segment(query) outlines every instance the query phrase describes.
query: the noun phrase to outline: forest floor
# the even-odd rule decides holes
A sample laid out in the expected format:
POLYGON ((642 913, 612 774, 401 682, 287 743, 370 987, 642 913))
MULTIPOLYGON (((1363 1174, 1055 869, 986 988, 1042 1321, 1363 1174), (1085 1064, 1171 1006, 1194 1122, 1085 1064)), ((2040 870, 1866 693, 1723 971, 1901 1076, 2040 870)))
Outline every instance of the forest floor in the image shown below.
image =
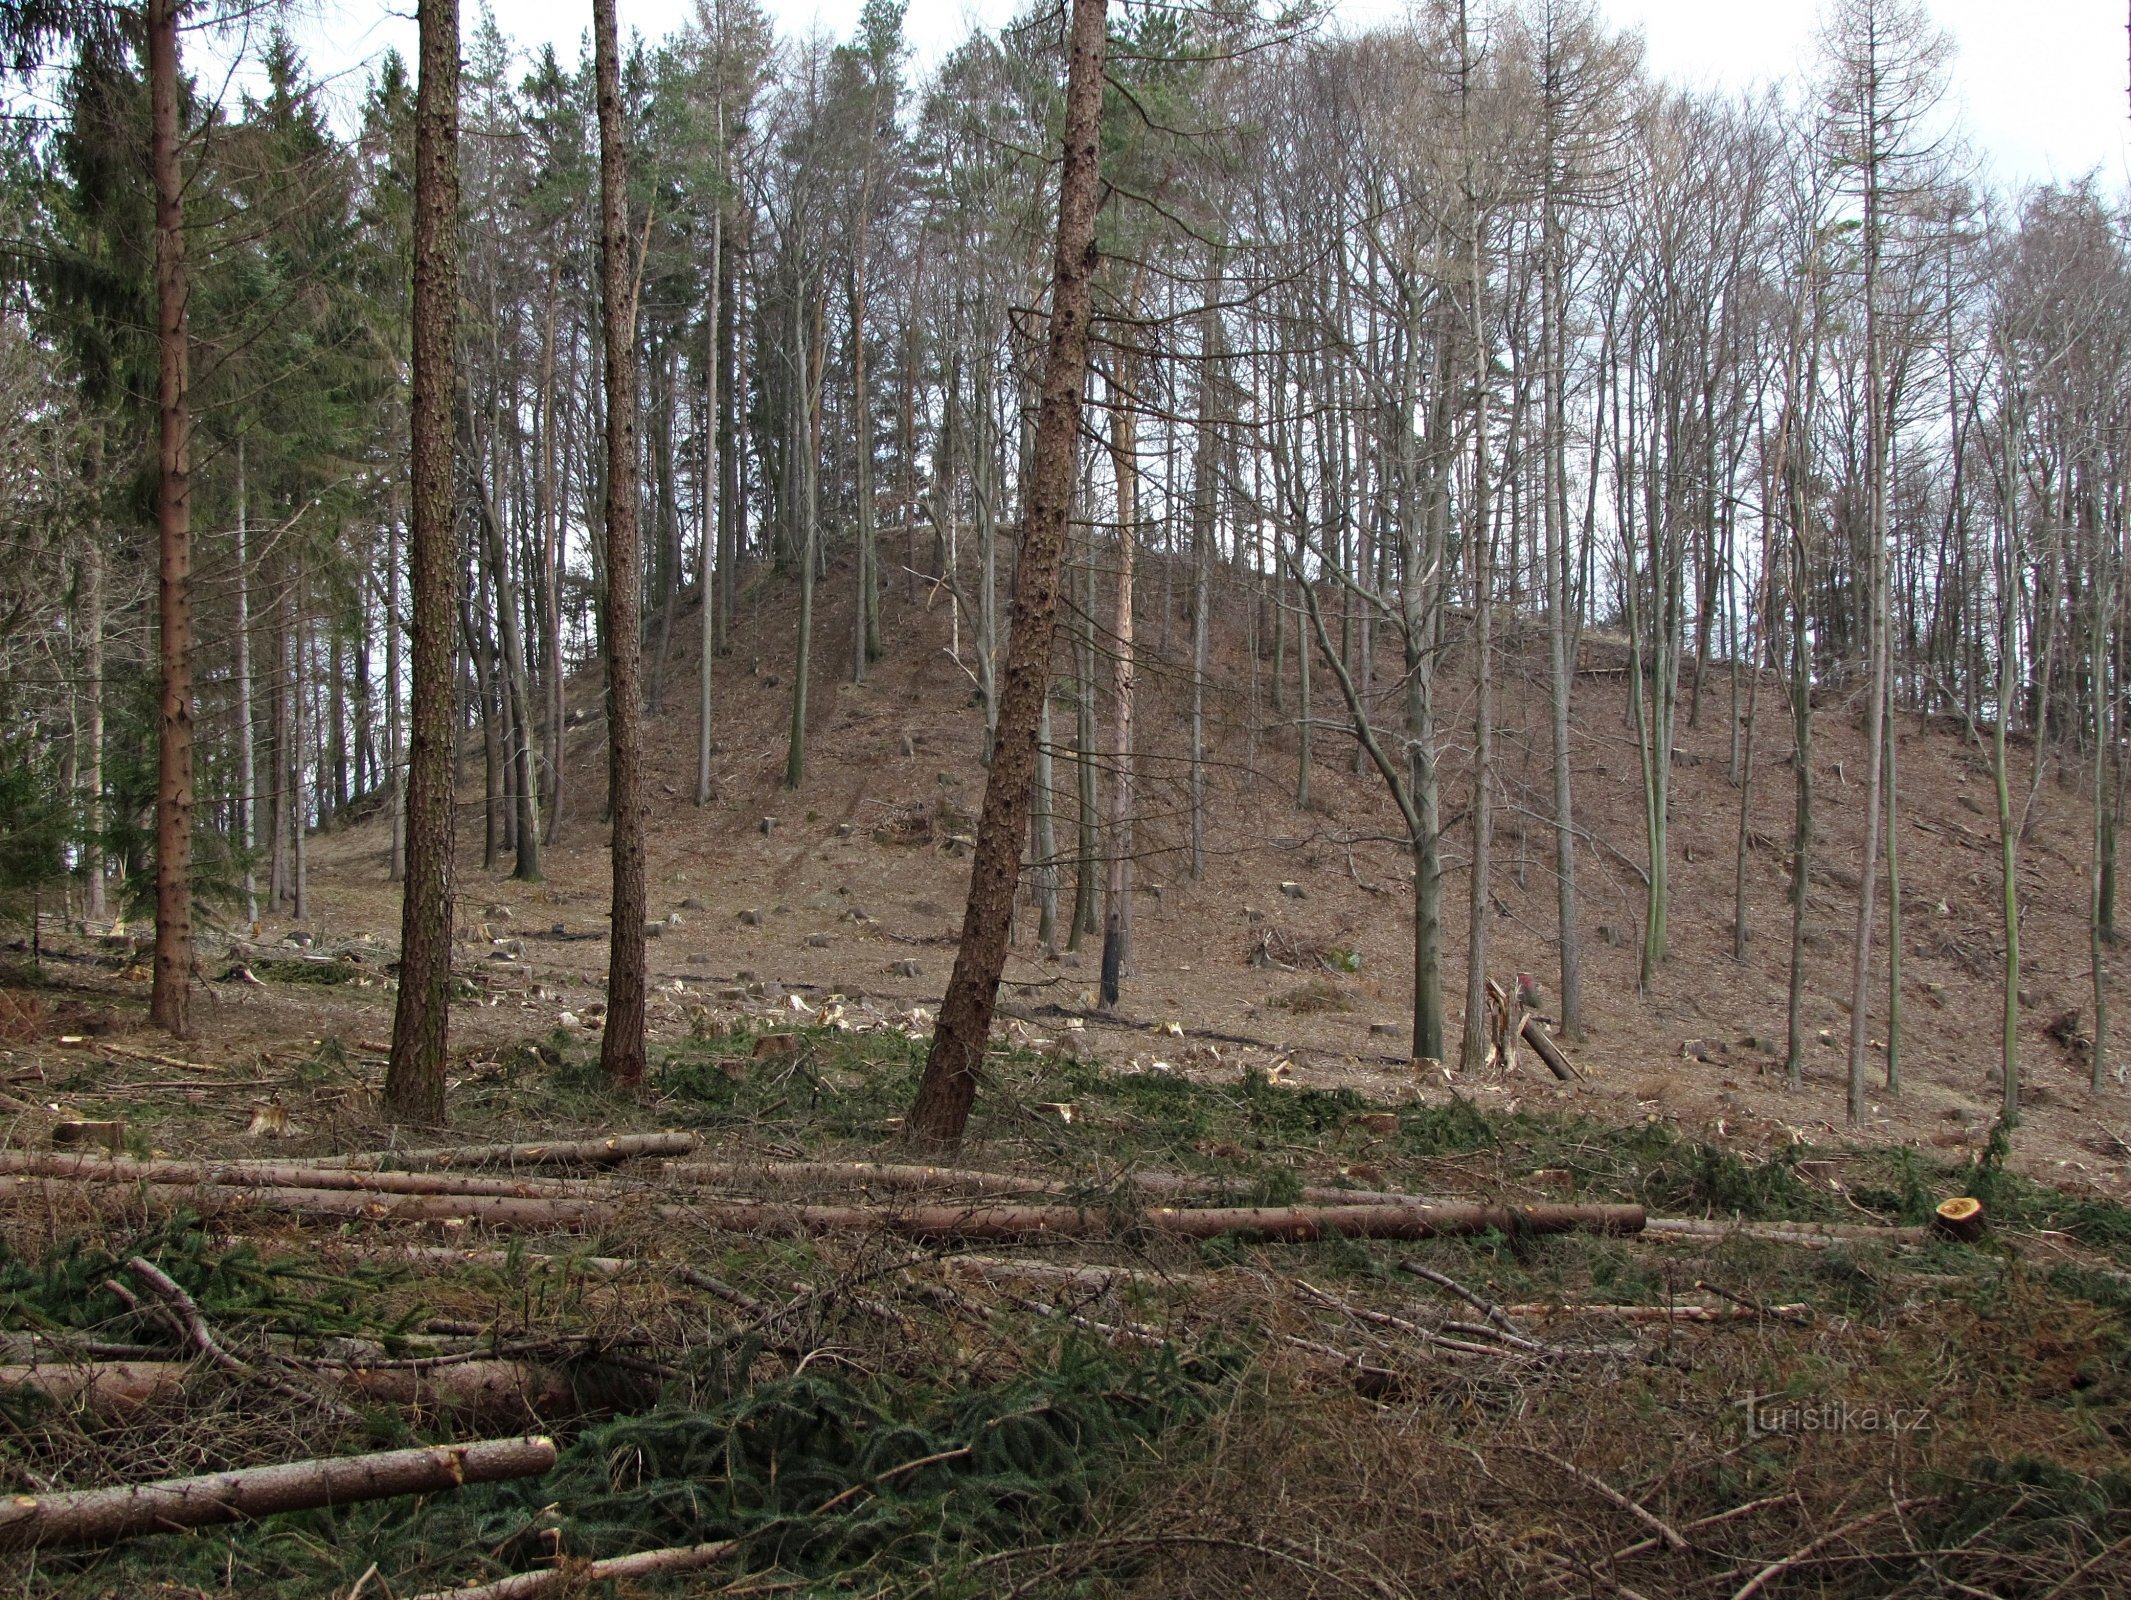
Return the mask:
MULTIPOLYGON (((321 1216, 226 1185, 7 1178, 0 1307, 10 1385, 109 1359, 187 1353, 125 1283, 134 1253, 163 1265, 254 1372, 187 1368, 182 1386, 124 1398, 0 1388, 8 1489, 46 1491, 539 1425, 563 1441, 563 1465, 533 1484, 275 1520, 15 1566, 22 1593, 406 1596, 571 1558, 737 1537, 732 1559, 684 1591, 909 1594, 2119 1594, 2131 1580, 2130 1095, 2090 1095, 2071 1014, 2086 999, 2086 815, 2076 781, 2044 773, 2022 851, 2024 1117, 2008 1148, 1992 1144, 2002 951, 1988 765, 1956 729, 1905 720, 1900 733, 1905 1085, 1855 1131, 1842 1119, 1861 763, 1856 719, 1831 700, 1819 711, 1806 1086, 1782 1079, 1791 779, 1781 693, 1762 685, 1748 837, 1749 959, 1730 959, 1739 790, 1727 780, 1731 672, 1712 663, 1675 758, 1673 955, 1637 994, 1641 787, 1617 646, 1586 643, 1576 733, 1588 1029, 1566 1046, 1583 1080, 1414 1068, 1404 1028, 1411 903, 1387 803, 1321 697, 1311 807, 1294 807, 1296 709, 1271 710, 1266 660, 1216 663, 1207 872, 1185 872, 1183 623, 1146 619, 1134 963, 1115 1014, 1094 1007, 1095 952, 1042 952, 1025 911, 966 1165, 1015 1178, 1102 1221, 1083 1238, 913 1240, 882 1183, 779 1163, 890 1161, 958 927, 982 725, 938 610, 891 599, 888 655, 864 686, 817 684, 807 785, 782 789, 791 630, 764 579, 719 670, 716 801, 693 807, 693 614, 680 617, 652 730, 653 1072, 644 1093, 615 1095, 596 1076, 607 904, 597 715, 573 728, 562 833, 537 884, 484 865, 479 746, 464 767, 451 1142, 682 1130, 730 1168, 716 1178, 659 1160, 560 1170, 603 1210, 576 1225, 506 1227, 480 1214, 321 1216), (1793 1224, 1791 1238, 1736 1231, 1284 1243, 1165 1235, 1128 1179, 1150 1169, 1277 1205, 1315 1188, 1386 1189, 1447 1200, 1642 1204, 1654 1216, 1793 1224), (1984 1197, 1996 1224, 1979 1245, 1896 1232, 1962 1191, 1984 1197), (877 1207, 880 1227, 809 1229, 797 1205, 826 1198, 877 1207), (770 1203, 781 1223, 749 1231, 714 1220, 736 1196, 770 1203), (480 1362, 486 1387, 454 1389, 443 1373, 480 1362), (353 1419, 305 1391, 356 1397, 353 1419)), ((46 932, 40 968, 15 951, 0 1010, 10 1150, 37 1153, 63 1120, 114 1119, 132 1156, 293 1161, 417 1142, 376 1119, 399 908, 375 816, 313 837, 308 923, 273 918, 205 957, 198 1037, 177 1046, 144 1029, 145 967, 136 940, 46 932)), ((1490 966, 1553 986, 1548 760, 1539 645, 1510 628, 1498 685, 1504 759, 1490 966)), ((1466 853, 1449 843, 1447 983, 1462 978, 1466 853)), ((817 664, 848 659, 848 612, 827 604, 817 664)), ((1451 749, 1445 815, 1462 813, 1462 751, 1451 749)), ((537 1197, 551 1169, 503 1168, 537 1197)), ((1464 715, 1454 667, 1440 722, 1464 715)))

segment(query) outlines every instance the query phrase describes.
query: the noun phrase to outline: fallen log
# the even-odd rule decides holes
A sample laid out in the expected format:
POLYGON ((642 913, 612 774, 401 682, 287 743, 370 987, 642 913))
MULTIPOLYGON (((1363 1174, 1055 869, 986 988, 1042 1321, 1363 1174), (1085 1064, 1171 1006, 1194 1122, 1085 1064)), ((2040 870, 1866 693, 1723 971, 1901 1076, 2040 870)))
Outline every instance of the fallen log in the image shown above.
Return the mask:
POLYGON ((496 1165, 607 1165, 649 1156, 684 1156, 700 1148, 701 1137, 690 1132, 668 1131, 588 1139, 362 1152, 317 1158, 303 1164, 319 1167, 373 1170, 427 1167, 451 1168, 496 1165))
POLYGON ((665 1173, 684 1182, 732 1183, 845 1184, 893 1190, 960 1189, 979 1193, 1030 1194, 1055 1190, 1060 1185, 1051 1178, 936 1166, 858 1161, 745 1161, 721 1160, 672 1162, 664 1166, 665 1173))
POLYGON ((1699 1304, 1654 1305, 1634 1304, 1584 1304, 1565 1302, 1520 1304, 1504 1308, 1507 1315, 1543 1320, 1574 1316, 1604 1317, 1635 1322, 1672 1322, 1717 1323, 1761 1320, 1767 1317, 1793 1319, 1809 1315, 1810 1307, 1803 1303, 1772 1305, 1763 1310, 1741 1305, 1711 1306, 1699 1304))
MULTIPOLYGON (((1218 1198, 1248 1193, 1249 1182, 1154 1171, 1129 1171, 1105 1179, 1097 1174, 1083 1179, 923 1165, 851 1161, 781 1161, 749 1162, 721 1160, 669 1162, 664 1173, 684 1182, 724 1184, 845 1184, 899 1191, 964 1190, 982 1194, 1031 1195, 1069 1191, 1074 1188, 1119 1189, 1145 1195, 1218 1198)), ((1309 1186, 1299 1190, 1302 1202, 1317 1205, 1441 1205, 1441 1201, 1400 1192, 1309 1186)))
MULTIPOLYGON (((647 1217, 700 1229, 787 1237, 840 1231, 885 1232, 919 1239, 1000 1239, 1034 1237, 1100 1237, 1142 1229, 1195 1240, 1235 1233, 1271 1240, 1307 1241, 1331 1236, 1406 1240, 1485 1233, 1640 1232, 1645 1222, 1643 1207, 1622 1205, 1305 1205, 1274 1207, 1151 1208, 1134 1213, 1064 1205, 919 1206, 902 1209, 860 1205, 812 1205, 733 1200, 633 1205, 592 1198, 522 1198, 475 1195, 402 1195, 290 1187, 203 1184, 182 1191, 184 1204, 205 1215, 266 1210, 299 1215, 350 1216, 377 1222, 459 1222, 563 1231, 596 1230, 647 1217)), ((62 1179, 0 1178, 0 1197, 44 1196, 43 1185, 62 1179)), ((175 1186, 148 1186, 138 1193, 151 1203, 180 1191, 175 1186)))
POLYGON ((736 1539, 685 1547, 674 1547, 585 1562, 573 1562, 548 1570, 519 1574, 482 1584, 416 1595, 412 1600, 528 1600, 560 1593, 571 1586, 698 1570, 726 1559, 739 1547, 736 1539))
POLYGON ((1578 1081, 1582 1076, 1561 1050, 1537 1016, 1526 1016, 1519 1033, 1558 1080, 1578 1081))
POLYGON ((449 1266, 481 1266, 515 1270, 567 1270, 612 1278, 657 1264, 637 1259, 583 1254, 556 1255, 497 1249, 460 1248, 447 1246, 371 1245, 335 1240, 327 1248, 338 1255, 364 1260, 399 1260, 414 1264, 449 1266))
MULTIPOLYGON (((494 1419, 549 1416, 576 1407, 568 1380, 554 1369, 524 1362, 484 1357, 416 1366, 308 1368, 311 1378, 349 1399, 406 1410, 479 1414, 494 1419)), ((0 1365, 0 1391, 33 1393, 61 1408, 79 1408, 101 1418, 118 1418, 179 1394, 199 1369, 193 1363, 159 1360, 121 1360, 0 1365)))
POLYGON ((613 1179, 529 1179, 479 1176, 450 1172, 369 1171, 257 1160, 213 1162, 134 1158, 101 1154, 0 1150, 0 1174, 176 1186, 196 1185, 310 1188, 393 1194, 452 1195, 464 1194, 522 1198, 565 1198, 614 1193, 613 1179))
POLYGON ((306 1461, 110 1488, 40 1495, 21 1494, 0 1498, 0 1552, 64 1545, 102 1544, 150 1533, 256 1518, 286 1511, 453 1490, 461 1485, 536 1476, 550 1469, 557 1459, 554 1443, 545 1437, 490 1440, 306 1461))
POLYGON ((1762 1223, 1728 1219, 1648 1218, 1642 1231, 1644 1237, 1739 1237, 1818 1248, 1849 1242, 1907 1244, 1927 1242, 1933 1231, 1925 1227, 1855 1225, 1796 1222, 1762 1223))

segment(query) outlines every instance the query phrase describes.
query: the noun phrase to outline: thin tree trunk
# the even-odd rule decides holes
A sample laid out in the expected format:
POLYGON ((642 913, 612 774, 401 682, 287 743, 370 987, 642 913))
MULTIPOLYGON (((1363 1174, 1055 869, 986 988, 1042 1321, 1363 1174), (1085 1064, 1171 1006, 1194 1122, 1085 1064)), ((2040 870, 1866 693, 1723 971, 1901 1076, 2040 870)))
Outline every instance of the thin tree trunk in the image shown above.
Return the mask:
POLYGON ((799 400, 799 411, 791 450, 804 453, 796 473, 800 592, 785 787, 796 791, 804 783, 814 604, 819 551, 817 522, 818 452, 814 421, 821 394, 810 370, 804 313, 805 289, 803 276, 794 285, 792 369, 799 400))
POLYGON ((459 29, 457 0, 420 0, 416 129, 416 179, 412 329, 413 385, 411 423, 412 546, 410 560, 412 596, 406 863, 398 996, 382 1106, 397 1120, 435 1124, 443 1121, 452 939, 454 719, 452 673, 458 585, 453 486, 454 335, 458 278, 458 170, 459 29))
POLYGON ((1542 280, 1542 337, 1546 343, 1543 532, 1547 570, 1549 697, 1555 849, 1560 1007, 1563 1032, 1573 1040, 1582 1038, 1581 954, 1576 887, 1570 731, 1574 672, 1575 637, 1571 615, 1570 556, 1568 547, 1566 403, 1567 309, 1562 280, 1562 240, 1551 182, 1546 196, 1545 257, 1542 280))
MULTIPOLYGON (((84 737, 85 757, 78 774, 84 798, 85 919, 102 924, 107 915, 103 751, 105 736, 105 674, 103 633, 105 621, 105 529, 100 516, 94 517, 84 546, 81 596, 84 632, 84 684, 88 726, 84 737)), ((246 849, 250 786, 248 673, 244 670, 242 496, 240 487, 238 548, 239 590, 239 683, 237 692, 242 740, 240 775, 243 809, 239 814, 239 839, 246 849)), ((93 508, 102 486, 103 423, 96 423, 89 442, 91 464, 84 486, 93 508)), ((246 890, 255 907, 250 862, 246 860, 246 890)))
POLYGON ((1047 689, 1040 708, 1033 802, 1035 808, 1032 849, 1037 861, 1037 887, 1039 914, 1038 942, 1045 951, 1055 951, 1059 877, 1056 840, 1054 778, 1050 697, 1047 689))
POLYGON ((627 156, 622 114, 615 0, 593 0, 601 171, 601 282, 604 313, 607 465, 605 545, 612 884, 607 1012, 601 1055, 602 1072, 611 1083, 624 1086, 640 1084, 645 1069, 646 911, 641 674, 641 557, 636 481, 637 411, 636 305, 631 272, 627 156))
POLYGON ((1898 724, 1890 706, 1885 723, 1885 783, 1888 916, 1888 1002, 1885 1087, 1889 1094, 1900 1094, 1900 1055, 1902 1031, 1901 887, 1897 847, 1898 759, 1898 724))
POLYGON ((1095 657, 1092 619, 1096 600, 1093 559, 1082 563, 1082 596, 1074 614, 1077 813, 1076 893, 1066 949, 1077 952, 1083 938, 1097 931, 1097 864, 1100 851, 1098 816, 1098 776, 1096 768, 1096 722, 1094 692, 1095 657))
POLYGON ((178 16, 182 0, 146 0, 151 110, 150 163, 155 195, 154 245, 159 347, 158 630, 160 685, 156 822, 156 934, 150 1021, 179 1039, 190 1035, 189 993, 193 966, 191 840, 194 800, 191 653, 191 492, 188 300, 180 145, 178 16))
POLYGON ((1087 356, 1093 276, 1098 260, 1095 226, 1106 35, 1106 0, 1072 0, 1058 231, 1050 321, 1031 477, 1027 487, 999 730, 979 825, 963 936, 915 1101, 905 1122, 906 1138, 921 1149, 952 1150, 960 1145, 985 1053, 1004 960, 1025 831, 1041 704, 1048 687, 1051 650, 1067 539, 1087 356))
POLYGON ((307 841, 310 811, 307 775, 311 724, 305 702, 306 675, 305 664, 310 650, 307 624, 308 590, 304 568, 299 564, 292 592, 288 595, 289 617, 286 634, 286 664, 291 700, 291 733, 287 777, 291 825, 292 919, 301 924, 309 919, 307 841))
POLYGON ((560 254, 550 264, 542 352, 541 383, 540 496, 542 525, 541 590, 548 795, 545 842, 551 846, 558 843, 563 805, 566 740, 565 680, 561 649, 562 512, 557 466, 560 444, 555 399, 556 326, 559 296, 560 254))
MULTIPOLYGON (((716 555, 722 514, 719 403, 720 330, 724 209, 722 195, 714 208, 706 321, 709 337, 705 376, 703 508, 698 555, 701 643, 699 670, 697 764, 695 803, 700 807, 710 804, 713 739, 713 668, 718 636, 718 620, 716 555)), ((722 164, 723 110, 718 111, 718 133, 722 164)))
POLYGON ((1138 511, 1138 443, 1128 370, 1113 411, 1111 445, 1118 523, 1118 563, 1113 648, 1113 767, 1109 805, 1107 878, 1100 994, 1103 1006, 1116 1005, 1121 979, 1131 961, 1131 881, 1134 791, 1133 776, 1133 730, 1135 691, 1134 590, 1138 511))
POLYGON ((406 870, 406 787, 404 767, 404 733, 400 690, 401 670, 401 525, 400 482, 396 473, 391 479, 388 503, 385 628, 387 751, 390 822, 388 878, 393 884, 403 881, 406 870))

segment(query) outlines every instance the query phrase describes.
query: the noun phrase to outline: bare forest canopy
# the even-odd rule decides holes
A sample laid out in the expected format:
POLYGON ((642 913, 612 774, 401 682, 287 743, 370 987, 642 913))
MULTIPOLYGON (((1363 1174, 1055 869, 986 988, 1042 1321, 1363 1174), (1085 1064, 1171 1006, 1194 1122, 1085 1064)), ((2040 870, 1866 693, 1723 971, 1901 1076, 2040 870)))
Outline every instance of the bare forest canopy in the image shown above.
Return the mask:
MULTIPOLYGON (((1476 1067, 1503 1043, 1485 955, 1497 782, 1490 672, 1506 626, 1543 639, 1553 773, 1544 800, 1562 1031, 1580 1030, 1579 809, 1568 753, 1586 637, 1622 649, 1642 790, 1638 938, 1646 977, 1670 957, 1671 769, 1681 715, 1729 716, 1734 781, 1794 790, 1790 1070, 1801 1072, 1799 943, 1815 850, 1815 714, 1856 719, 1867 751, 1848 1059, 1853 1120, 1871 1074, 1899 1075, 1899 936, 1897 714, 1940 716, 1994 771, 2006 961, 2005 1102, 2017 1110, 2018 846, 2044 773, 2075 774, 2091 816, 2092 1074, 2103 1087, 2123 761, 2131 273, 2122 200, 2090 181, 2011 194, 1982 186, 1941 101, 1948 45, 1917 0, 1829 0, 1811 77, 1744 100, 1659 82, 1586 0, 1426 0, 1406 23, 1339 38, 1305 12, 1115 3, 1106 18, 1091 324, 1058 630, 1027 835, 1047 939, 1104 929, 1106 989, 1126 965, 1134 817, 1135 571, 1183 594, 1192 873, 1203 861, 1208 663, 1246 652, 1270 671, 1266 725, 1295 732, 1297 803, 1307 807, 1312 759, 1355 755, 1395 803, 1414 896, 1413 1054, 1476 1067), (1785 770, 1753 772, 1754 723, 1789 739, 1785 770), (1465 923, 1464 971, 1444 973, 1445 921, 1465 923), (1059 860, 1082 862, 1074 903, 1059 906, 1059 860), (1451 827, 1463 878, 1444 904, 1451 827)), ((916 74, 895 0, 870 0, 849 40, 780 36, 751 0, 705 0, 694 23, 600 63, 522 51, 484 14, 457 78, 455 332, 440 343, 449 448, 422 422, 417 71, 388 57, 343 131, 286 34, 260 35, 260 93, 226 104, 182 63, 213 7, 0 6, 19 64, 50 88, 57 113, 9 122, 0 203, 9 267, 0 360, 0 895, 100 922, 155 906, 159 925, 306 913, 306 838, 334 819, 383 814, 401 873, 410 753, 421 751, 419 595, 443 593, 449 732, 486 755, 491 850, 537 877, 542 846, 600 823, 608 796, 558 760, 568 727, 609 710, 570 683, 642 660, 637 711, 697 727, 696 801, 719 779, 719 675, 743 603, 795 608, 786 781, 807 787, 808 696, 821 674, 859 682, 900 648, 883 597, 951 607, 956 665, 997 738, 1048 346, 1070 49, 1066 12, 1037 9, 916 74), (440 589, 420 567, 423 437, 450 463, 440 589), (816 634, 815 586, 834 583, 857 624, 816 634)), ((189 982, 190 930, 158 958, 158 1005, 189 982)))

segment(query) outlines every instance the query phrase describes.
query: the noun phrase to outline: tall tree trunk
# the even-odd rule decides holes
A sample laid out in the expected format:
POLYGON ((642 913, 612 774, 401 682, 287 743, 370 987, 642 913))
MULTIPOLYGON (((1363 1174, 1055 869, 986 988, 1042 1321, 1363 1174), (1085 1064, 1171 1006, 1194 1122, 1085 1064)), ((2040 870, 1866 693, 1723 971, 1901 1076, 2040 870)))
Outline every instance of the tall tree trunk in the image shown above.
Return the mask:
MULTIPOLYGON (((1468 973, 1460 1066, 1474 1072, 1487 1064, 1491 1047, 1487 963, 1492 901, 1490 869, 1493 785, 1492 545, 1489 413, 1491 345, 1487 330, 1485 226, 1468 167, 1467 190, 1472 201, 1469 304, 1474 412, 1474 448, 1470 545, 1473 579, 1475 682, 1467 957, 1468 973)), ((1470 92, 1468 77, 1472 59, 1463 4, 1460 0, 1461 110, 1469 161, 1471 157, 1470 92)))
POLYGON ((538 787, 532 738, 532 707, 518 605, 511 591, 507 550, 488 483, 477 479, 474 484, 477 512, 497 597, 496 612, 503 637, 500 690, 507 699, 508 760, 515 806, 514 844, 516 854, 513 877, 521 881, 540 881, 542 874, 538 787))
POLYGON ((612 885, 607 1013, 601 1056, 602 1071, 610 1082, 629 1087, 641 1082, 645 1068, 646 910, 641 676, 641 557, 637 494, 637 365, 626 142, 622 119, 615 0, 593 0, 601 181, 601 282, 604 313, 607 466, 605 544, 612 885))
POLYGON ((309 919, 307 840, 310 819, 309 788, 307 777, 312 723, 305 700, 309 638, 307 622, 308 589, 304 567, 299 563, 294 584, 286 600, 288 611, 285 664, 291 699, 291 711, 287 779, 291 823, 292 919, 301 924, 309 919))
POLYGON ((1083 938, 1097 932, 1097 865, 1100 852, 1098 813, 1098 776, 1096 767, 1095 660, 1093 621, 1096 597, 1093 559, 1081 563, 1082 602, 1074 608, 1076 812, 1077 830, 1075 901, 1066 949, 1077 952, 1083 938))
POLYGON ((150 1021, 177 1038, 190 1035, 189 991, 193 965, 191 835, 194 800, 191 652, 190 432, 188 300, 180 145, 178 13, 182 0, 146 0, 151 108, 150 164, 155 194, 154 246, 159 348, 158 599, 160 691, 156 825, 156 934, 150 1021))
POLYGON ((907 1140, 923 1149, 952 1150, 960 1145, 986 1049, 1004 959, 1023 845, 1041 702, 1047 690, 1062 568, 1065 556, 1088 346, 1092 280, 1098 257, 1095 228, 1106 34, 1106 0, 1072 0, 1058 231, 1048 343, 1012 602, 1012 623, 997 741, 980 819, 962 938, 918 1092, 905 1124, 907 1140))
POLYGON ((795 484, 800 590, 785 786, 796 791, 804 783, 810 684, 811 642, 819 549, 817 520, 818 454, 814 418, 820 395, 809 366, 804 311, 806 296, 803 275, 794 284, 792 370, 800 407, 791 448, 796 460, 795 484))
POLYGON ((1050 698, 1047 691, 1040 708, 1033 802, 1035 809, 1032 834, 1032 850, 1037 862, 1037 888, 1039 912, 1038 943, 1046 952, 1055 951, 1059 877, 1056 842, 1054 776, 1050 698))
POLYGON ((1853 1127, 1863 1122, 1867 1111, 1868 998, 1875 895, 1881 837, 1889 684, 1889 583, 1886 558, 1887 511, 1886 506, 1887 422, 1877 315, 1878 230, 1880 226, 1876 165, 1866 156, 1866 206, 1864 222, 1864 335, 1866 367, 1868 544, 1864 604, 1869 673, 1865 733, 1867 756, 1864 838, 1860 866, 1859 908, 1853 952, 1849 1054, 1848 1121, 1853 1127))
POLYGON ((1108 834, 1108 874, 1100 996, 1103 1006, 1116 1005, 1122 977, 1130 961, 1133 806, 1133 729, 1135 693, 1134 572, 1137 539, 1139 466, 1132 372, 1128 366, 1114 402, 1111 443, 1118 524, 1118 563, 1113 648, 1114 747, 1108 834))
MULTIPOLYGON (((698 692, 697 763, 695 802, 701 808, 711 800, 711 761, 713 745, 713 665, 717 647, 719 608, 716 595, 718 542, 722 516, 719 387, 721 303, 724 208, 722 193, 714 206, 706 321, 708 340, 705 371, 703 505, 698 554, 701 646, 698 692)), ((722 163, 723 111, 719 107, 718 130, 722 163)))
POLYGON ((548 806, 545 841, 550 847, 559 841, 563 805, 566 741, 565 681, 561 647, 561 582, 563 570, 563 512, 557 466, 560 444, 555 395, 555 376, 560 257, 557 251, 549 270, 542 350, 540 415, 541 594, 548 806))
POLYGON ((401 672, 401 515, 399 478, 394 474, 389 492, 385 603, 386 609, 385 629, 387 752, 387 784, 389 789, 390 835, 387 878, 394 883, 403 881, 406 870, 406 788, 404 766, 404 734, 400 688, 401 672))
POLYGON ((1582 1037, 1581 952, 1576 886, 1570 731, 1576 643, 1571 602, 1567 477, 1566 365, 1568 344, 1566 295, 1562 281, 1565 244, 1550 180, 1547 191, 1542 289, 1542 337, 1545 343, 1545 402, 1542 523, 1547 571, 1549 698, 1557 903, 1559 1002, 1563 1030, 1572 1040, 1582 1037))
POLYGON ((1888 1094, 1901 1093, 1900 1056, 1902 1038, 1901 884, 1898 860, 1898 724, 1891 705, 1885 717, 1885 836, 1888 906, 1888 1001, 1885 1084, 1888 1094))
MULTIPOLYGON (((103 923, 107 912, 103 753, 105 717, 104 625, 105 621, 105 529, 101 515, 93 511, 82 559, 82 606, 84 634, 84 693, 87 703, 87 726, 84 737, 84 760, 78 765, 78 778, 84 801, 85 920, 103 923)), ((250 788, 248 683, 242 670, 242 542, 240 509, 238 548, 240 681, 238 691, 240 725, 245 737, 240 784, 244 804, 248 809, 250 788)), ((104 427, 100 420, 92 429, 89 445, 90 470, 83 475, 92 507, 100 506, 104 427)), ((247 892, 251 889, 251 868, 247 859, 247 892)))
POLYGON ((398 997, 382 1106, 397 1120, 435 1124, 443 1121, 452 941, 454 708, 452 679, 458 584, 453 487, 454 344, 458 277, 458 170, 459 33, 457 0, 420 0, 412 318, 413 383, 411 422, 411 639, 406 862, 398 997))

